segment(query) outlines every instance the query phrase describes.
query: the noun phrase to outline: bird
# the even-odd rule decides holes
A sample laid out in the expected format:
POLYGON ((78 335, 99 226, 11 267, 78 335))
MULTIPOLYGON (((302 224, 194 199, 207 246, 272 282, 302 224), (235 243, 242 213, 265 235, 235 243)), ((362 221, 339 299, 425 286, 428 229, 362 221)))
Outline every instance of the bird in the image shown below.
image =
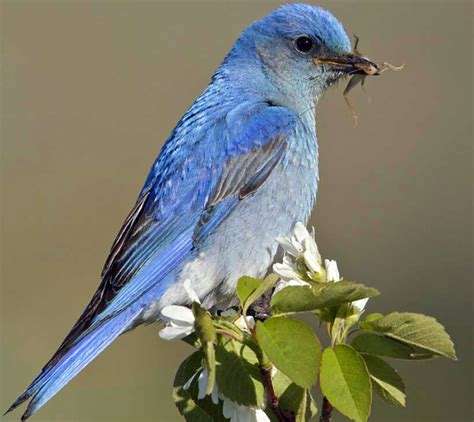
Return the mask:
POLYGON ((160 310, 171 304, 190 305, 183 283, 190 281, 203 306, 209 309, 222 309, 236 302, 236 282, 243 274, 263 278, 277 255, 277 237, 289 234, 297 222, 307 223, 316 199, 319 178, 316 127, 316 108, 318 101, 327 89, 338 81, 351 75, 361 74, 377 65, 351 49, 350 39, 343 26, 331 12, 318 6, 292 3, 278 8, 244 29, 212 77, 209 84, 178 122, 155 160, 135 203, 114 240, 102 271, 100 285, 76 323, 39 374, 5 413, 28 401, 22 420, 27 420, 120 335, 140 325, 160 321, 160 310))

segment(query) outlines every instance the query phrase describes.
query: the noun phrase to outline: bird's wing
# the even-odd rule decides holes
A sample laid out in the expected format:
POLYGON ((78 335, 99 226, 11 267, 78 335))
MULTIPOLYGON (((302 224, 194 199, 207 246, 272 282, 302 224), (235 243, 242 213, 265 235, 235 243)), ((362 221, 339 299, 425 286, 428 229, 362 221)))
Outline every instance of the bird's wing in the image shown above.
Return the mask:
POLYGON ((124 309, 140 295, 161 280, 151 277, 135 277, 142 271, 163 265, 164 255, 179 255, 178 246, 173 246, 181 233, 190 232, 189 240, 179 242, 179 247, 191 249, 205 239, 224 219, 238 202, 248 197, 264 183, 282 157, 287 148, 287 136, 294 126, 294 116, 284 108, 259 105, 257 109, 228 114, 217 122, 199 141, 187 146, 187 151, 178 155, 173 137, 165 145, 134 207, 127 217, 113 244, 103 269, 101 284, 83 313, 59 348, 56 359, 60 358, 67 349, 90 328, 93 322, 99 322, 124 309))
POLYGON ((92 343, 103 331, 107 337, 98 339, 104 347, 126 328, 129 320, 140 310, 137 301, 154 287, 164 292, 170 277, 165 277, 194 251, 219 225, 240 201, 244 201, 262 186, 283 156, 288 144, 288 136, 295 126, 295 117, 286 109, 265 104, 255 105, 247 108, 243 106, 220 117, 210 126, 201 125, 202 131, 185 131, 186 115, 163 148, 134 207, 126 219, 113 244, 102 274, 101 284, 76 324, 39 375, 9 409, 10 411, 34 395, 26 414, 31 414, 80 370, 99 352, 92 343), (106 328, 121 316, 125 315, 124 326, 117 326, 113 332, 106 328), (75 372, 68 371, 69 365, 74 366, 75 372), (132 316, 128 315, 127 309, 131 310, 132 316))

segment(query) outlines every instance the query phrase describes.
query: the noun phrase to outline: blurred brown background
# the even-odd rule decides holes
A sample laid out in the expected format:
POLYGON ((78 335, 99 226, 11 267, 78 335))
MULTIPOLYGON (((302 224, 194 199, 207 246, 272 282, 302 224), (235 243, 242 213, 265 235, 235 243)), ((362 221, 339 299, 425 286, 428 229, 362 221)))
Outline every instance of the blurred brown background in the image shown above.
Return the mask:
MULTIPOLYGON (((276 7, 281 2, 41 1, 2 1, 2 180, 1 409, 5 409, 34 377, 68 331, 98 285, 101 267, 113 238, 132 205, 151 164, 176 122, 203 88, 241 30, 276 7)), ((321 184, 313 219, 324 256, 337 258, 344 275, 381 289, 384 295, 368 304, 369 311, 405 310, 427 313, 443 323, 456 342, 459 363, 441 360, 416 363, 395 362, 408 386, 408 409, 388 408, 376 399, 371 421, 472 421, 472 138, 472 3, 468 1, 320 1, 361 39, 360 50, 375 60, 406 64, 404 72, 390 73, 366 81, 373 103, 358 88, 350 96, 359 113, 359 126, 355 128, 342 99, 342 86, 332 89, 320 103, 318 121, 321 158, 321 184)), ((191 350, 185 345, 159 341, 156 327, 146 327, 120 338, 34 417, 34 421, 180 421, 171 398, 171 385, 177 365, 191 350)), ((18 412, 4 420, 20 418, 18 412)))

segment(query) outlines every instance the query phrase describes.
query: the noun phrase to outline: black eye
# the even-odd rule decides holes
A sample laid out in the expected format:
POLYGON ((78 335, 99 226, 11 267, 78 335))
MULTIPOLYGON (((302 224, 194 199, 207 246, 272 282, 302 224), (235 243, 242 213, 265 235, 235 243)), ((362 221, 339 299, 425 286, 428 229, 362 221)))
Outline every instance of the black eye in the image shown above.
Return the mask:
POLYGON ((313 43, 314 44, 312 39, 306 36, 302 36, 298 38, 297 37, 295 44, 298 51, 302 53, 307 53, 311 51, 313 47, 313 43))

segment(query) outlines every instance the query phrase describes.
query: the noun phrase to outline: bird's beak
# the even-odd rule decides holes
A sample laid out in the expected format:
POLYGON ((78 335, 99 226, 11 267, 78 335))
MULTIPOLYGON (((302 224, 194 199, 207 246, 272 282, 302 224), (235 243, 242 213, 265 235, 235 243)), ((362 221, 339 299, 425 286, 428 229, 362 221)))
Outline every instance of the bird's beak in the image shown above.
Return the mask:
POLYGON ((322 64, 331 66, 331 70, 343 72, 349 74, 378 75, 380 68, 377 64, 371 61, 367 58, 354 53, 347 53, 335 56, 324 56, 316 57, 313 59, 316 64, 322 64))

